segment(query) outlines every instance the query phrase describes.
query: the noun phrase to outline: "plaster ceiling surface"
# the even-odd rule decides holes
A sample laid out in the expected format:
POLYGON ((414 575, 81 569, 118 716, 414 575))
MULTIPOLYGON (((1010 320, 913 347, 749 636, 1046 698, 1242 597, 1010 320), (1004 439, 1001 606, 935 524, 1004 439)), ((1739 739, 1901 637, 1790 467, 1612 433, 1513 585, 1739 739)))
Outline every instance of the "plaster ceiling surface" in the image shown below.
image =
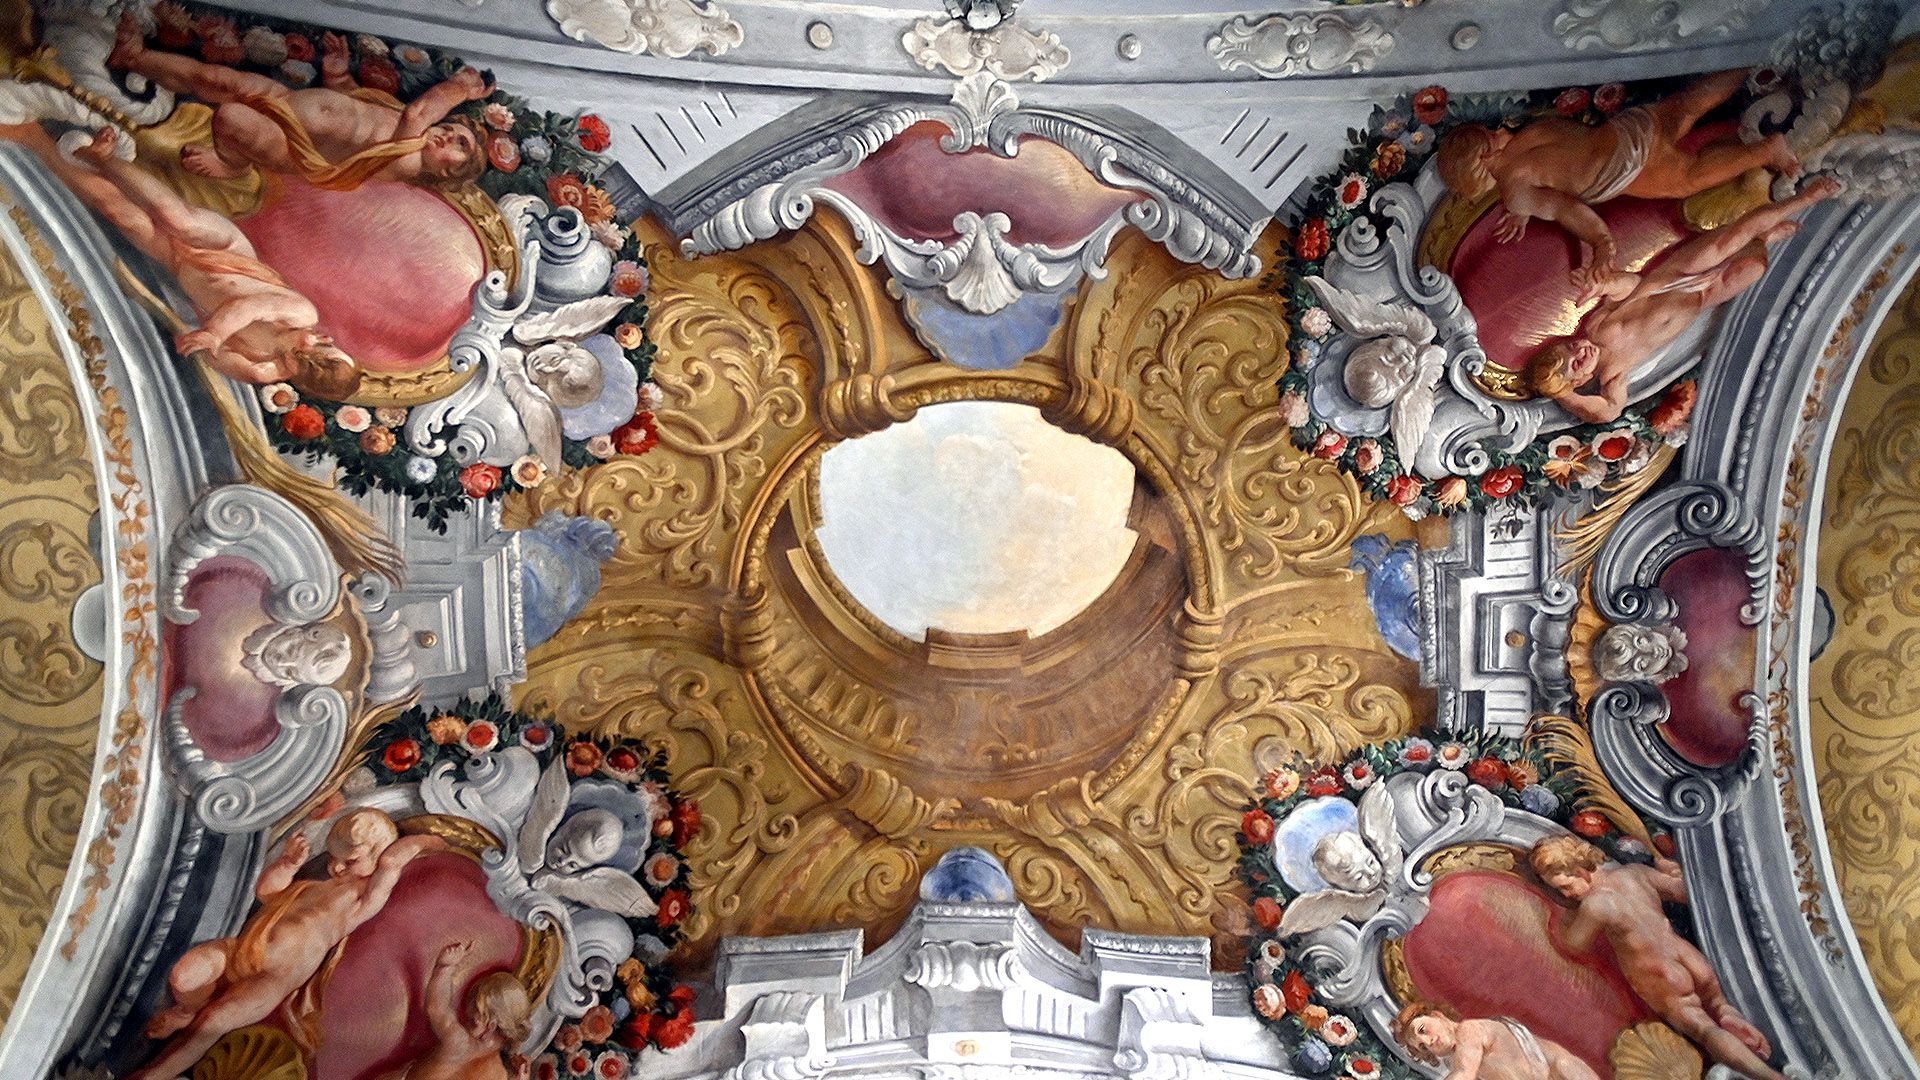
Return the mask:
POLYGON ((697 1079, 1412 1079, 1432 1072, 1403 1007, 1438 1001, 1482 1023, 1486 1073, 1612 1080, 1920 1076, 1914 663, 1920 660, 1914 362, 1920 312, 1920 22, 1913 5, 1546 0, 1243 4, 1080 0, 346 0, 91 4, 45 1, 1 21, 0 362, 0 1076, 54 1080, 374 1080, 470 1049, 480 1071, 697 1079), (351 892, 355 922, 286 915, 351 892))

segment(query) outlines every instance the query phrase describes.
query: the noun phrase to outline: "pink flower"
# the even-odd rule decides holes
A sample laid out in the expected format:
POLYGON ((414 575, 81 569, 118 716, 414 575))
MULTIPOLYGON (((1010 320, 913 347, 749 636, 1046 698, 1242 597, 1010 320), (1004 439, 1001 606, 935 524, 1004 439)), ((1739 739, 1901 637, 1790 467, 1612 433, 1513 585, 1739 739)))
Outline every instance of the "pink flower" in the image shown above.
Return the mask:
POLYGON ((1356 472, 1363 476, 1370 475, 1380 467, 1383 461, 1383 453, 1375 439, 1364 439, 1357 444, 1354 450, 1354 467, 1356 472))
POLYGON ((1461 477, 1451 475, 1435 486, 1433 496, 1435 503, 1444 508, 1457 507, 1466 501, 1468 494, 1467 482, 1461 477))
POLYGON ((586 441, 587 451, 596 458, 605 459, 612 457, 616 452, 612 437, 608 434, 594 435, 586 441))
POLYGON ((1593 92, 1593 106, 1604 114, 1611 114, 1617 111, 1624 105, 1626 98, 1626 89, 1621 83, 1615 82, 1603 85, 1593 92))
POLYGON ((1633 451, 1635 439, 1630 432, 1622 430, 1609 430, 1596 435, 1591 444, 1594 453, 1601 461, 1612 462, 1619 461, 1625 458, 1633 451))
POLYGON ((633 260, 621 260, 614 265, 609 290, 614 295, 630 297, 637 297, 646 290, 648 283, 648 276, 644 268, 633 260))
POLYGON ((1400 473, 1390 478, 1387 483, 1387 496, 1396 506, 1405 507, 1416 501, 1421 495, 1421 483, 1410 474, 1400 473))
POLYGON ((336 412, 334 417, 336 425, 344 431, 357 434, 365 431, 372 425, 373 417, 368 410, 360 406, 350 404, 341 406, 336 412))
POLYGON ((1359 1032, 1351 1019, 1341 1014, 1332 1014, 1324 1021, 1319 1030, 1319 1034, 1323 1041, 1334 1047, 1344 1047, 1354 1042, 1359 1032))
POLYGON ((1349 787, 1356 791, 1363 790, 1371 786, 1377 780, 1377 775, 1369 764, 1363 761, 1356 760, 1348 764, 1342 774, 1349 787))
POLYGON ((1562 92, 1555 100, 1554 107, 1559 115, 1570 118, 1576 117, 1585 112, 1591 101, 1588 91, 1582 88, 1572 88, 1562 92))
POLYGON ((491 722, 483 720, 475 720, 468 725, 463 741, 469 751, 475 753, 485 753, 495 748, 499 741, 498 727, 491 722))
POLYGON ((1282 395, 1279 404, 1282 419, 1291 427, 1297 427, 1306 423, 1309 418, 1309 411, 1305 396, 1298 391, 1289 391, 1282 395))
POLYGON ((1463 744, 1456 742, 1445 742, 1436 751, 1436 759, 1442 768, 1457 771, 1465 768, 1470 759, 1469 752, 1463 744))
POLYGON ((487 138, 485 150, 488 160, 492 167, 501 172, 508 173, 515 172, 521 163, 521 152, 517 143, 508 133, 496 132, 487 138))
POLYGON ((258 393, 264 409, 273 414, 285 414, 299 404, 299 394, 291 385, 284 382, 277 382, 261 387, 258 393))
POLYGON ((646 861, 643 868, 647 883, 659 888, 663 888, 671 884, 677 876, 680 866, 679 861, 671 854, 664 852, 655 854, 646 861))
POLYGON ((548 476, 546 464, 539 458, 532 455, 525 455, 515 460, 512 465, 510 471, 515 483, 524 488, 538 487, 548 476))
POLYGON ((488 126, 498 131, 506 131, 511 129, 515 122, 515 118, 511 110, 505 105, 498 103, 489 103, 482 108, 482 118, 488 126))
POLYGON ((1252 1003, 1259 1014, 1269 1020, 1278 1020, 1286 1014, 1285 998, 1279 987, 1269 983, 1256 987, 1252 993, 1252 1003))
POLYGON ((1330 428, 1325 430, 1316 438, 1312 450, 1313 457, 1330 460, 1339 457, 1345 449, 1347 441, 1346 436, 1330 428))

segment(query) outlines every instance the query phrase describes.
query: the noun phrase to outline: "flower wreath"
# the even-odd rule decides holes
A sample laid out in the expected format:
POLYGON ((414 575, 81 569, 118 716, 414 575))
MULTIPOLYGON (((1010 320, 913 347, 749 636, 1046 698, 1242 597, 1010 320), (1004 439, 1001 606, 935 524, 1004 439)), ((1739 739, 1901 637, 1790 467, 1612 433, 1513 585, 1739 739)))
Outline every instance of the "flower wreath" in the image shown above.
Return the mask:
MULTIPOLYGON (((525 101, 495 88, 488 98, 460 105, 449 116, 468 119, 482 135, 487 166, 475 183, 495 202, 507 194, 534 195, 554 206, 573 206, 582 213, 594 239, 612 251, 615 262, 607 293, 632 299, 608 331, 638 374, 642 392, 634 417, 608 434, 563 442, 563 464, 581 469, 616 456, 644 453, 658 441, 652 411, 659 404, 658 390, 648 380, 656 347, 647 336, 647 265, 632 230, 616 222, 614 203, 597 179, 609 166, 610 129, 597 114, 569 116, 532 109, 525 101)), ((259 388, 269 438, 278 451, 314 461, 329 457, 337 464, 339 486, 356 496, 377 489, 405 496, 433 530, 444 532, 449 515, 466 504, 537 486, 547 478, 546 463, 527 455, 504 469, 479 461, 460 468, 447 453, 436 457, 409 453, 403 432, 412 409, 403 405, 372 408, 311 397, 283 382, 259 388)), ((152 8, 151 43, 165 50, 197 55, 205 61, 267 76, 298 90, 317 82, 324 30, 304 24, 195 8, 163 0, 152 8)), ((367 34, 348 35, 351 75, 360 86, 408 101, 467 66, 456 56, 367 34)))
MULTIPOLYGON (((1301 760, 1268 771, 1241 823, 1239 877, 1249 890, 1254 933, 1250 941, 1246 972, 1256 1013, 1287 1047, 1295 1069, 1309 1076, 1332 1074, 1353 1080, 1418 1080, 1423 1074, 1408 1065, 1366 1024, 1327 1008, 1308 973, 1296 966, 1277 932, 1286 907, 1298 894, 1281 878, 1271 850, 1277 824, 1304 802, 1333 795, 1357 803, 1363 792, 1392 775, 1440 769, 1462 771, 1471 783, 1491 791, 1509 806, 1558 822, 1597 846, 1614 861, 1646 861, 1651 854, 1639 840, 1622 833, 1608 816, 1595 809, 1572 810, 1580 801, 1572 769, 1556 772, 1540 752, 1512 739, 1482 732, 1429 733, 1366 746, 1343 764, 1309 769, 1301 760)), ((1671 855, 1671 839, 1664 833, 1652 836, 1662 854, 1671 855)))
POLYGON ((1499 504, 1523 507, 1570 488, 1592 489, 1643 470, 1659 445, 1683 446, 1696 388, 1692 380, 1678 380, 1654 405, 1630 407, 1614 422, 1579 426, 1510 453, 1491 439, 1482 441, 1490 466, 1477 477, 1455 475, 1429 480, 1405 470, 1391 434, 1350 438, 1311 414, 1306 371, 1333 330, 1331 318, 1302 279, 1320 274, 1342 231, 1364 217, 1384 236, 1389 222, 1367 206, 1375 187, 1399 181, 1412 182, 1447 130, 1464 122, 1514 128, 1548 114, 1595 125, 1625 108, 1661 97, 1646 86, 1630 91, 1623 83, 1609 83, 1591 91, 1582 88, 1517 95, 1451 96, 1440 86, 1430 86, 1373 111, 1366 131, 1353 130, 1339 170, 1315 183, 1292 235, 1292 258, 1285 260, 1277 284, 1289 301, 1292 362, 1280 379, 1281 409, 1297 447, 1339 464, 1372 496, 1390 500, 1413 518, 1499 504))
POLYGON ((479 701, 463 700, 447 710, 413 707, 378 729, 368 742, 362 771, 348 780, 349 789, 421 781, 441 762, 460 762, 502 746, 519 745, 533 752, 545 767, 558 753, 575 780, 596 776, 619 782, 654 802, 655 833, 637 874, 658 907, 654 916, 626 919, 638 942, 651 937, 661 944, 646 955, 629 957, 616 970, 614 980, 579 1020, 562 1025, 545 1052, 532 1061, 532 1076, 542 1078, 591 1074, 609 1080, 634 1075, 637 1057, 649 1046, 665 1050, 683 1045, 693 1033, 693 988, 675 981, 664 958, 683 937, 682 925, 690 912, 689 873, 680 849, 701 827, 699 804, 671 789, 663 751, 652 751, 632 741, 569 737, 552 721, 511 711, 500 697, 493 695, 479 701))

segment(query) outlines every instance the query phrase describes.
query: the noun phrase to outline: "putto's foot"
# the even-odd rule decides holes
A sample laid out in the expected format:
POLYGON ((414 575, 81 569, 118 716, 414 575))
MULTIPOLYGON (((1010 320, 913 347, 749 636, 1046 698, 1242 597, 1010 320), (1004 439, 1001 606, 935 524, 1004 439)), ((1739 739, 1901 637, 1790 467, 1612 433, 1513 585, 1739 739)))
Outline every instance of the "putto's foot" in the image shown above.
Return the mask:
POLYGON ((1835 197, 1845 189, 1841 181, 1834 177, 1828 176, 1823 176, 1815 179, 1808 184, 1802 193, 1814 201, 1821 201, 1835 197))
POLYGON ((115 128, 110 125, 102 128, 89 141, 74 148, 73 153, 76 158, 95 164, 103 164, 112 157, 118 140, 118 134, 115 128))
POLYGON ((1769 137, 1766 142, 1769 168, 1790 179, 1798 177, 1802 170, 1802 163, 1783 135, 1776 134, 1769 137))
POLYGON ((182 167, 191 174, 212 179, 229 179, 241 175, 246 169, 235 167, 226 162, 210 144, 197 144, 184 147, 181 152, 182 167))
POLYGON ((129 12, 123 15, 118 25, 113 47, 106 59, 106 65, 111 69, 124 69, 130 67, 145 50, 144 34, 134 14, 129 12))

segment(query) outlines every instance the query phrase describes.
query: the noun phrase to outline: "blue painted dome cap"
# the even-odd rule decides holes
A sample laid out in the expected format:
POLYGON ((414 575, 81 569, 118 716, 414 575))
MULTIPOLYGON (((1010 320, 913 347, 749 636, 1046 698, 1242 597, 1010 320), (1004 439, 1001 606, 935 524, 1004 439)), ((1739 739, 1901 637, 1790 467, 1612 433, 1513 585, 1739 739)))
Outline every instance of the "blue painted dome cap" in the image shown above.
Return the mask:
POLYGON ((921 900, 954 903, 1008 903, 1016 900, 1013 883, 999 860, 985 849, 964 845, 945 852, 931 870, 923 876, 920 886, 921 900))

